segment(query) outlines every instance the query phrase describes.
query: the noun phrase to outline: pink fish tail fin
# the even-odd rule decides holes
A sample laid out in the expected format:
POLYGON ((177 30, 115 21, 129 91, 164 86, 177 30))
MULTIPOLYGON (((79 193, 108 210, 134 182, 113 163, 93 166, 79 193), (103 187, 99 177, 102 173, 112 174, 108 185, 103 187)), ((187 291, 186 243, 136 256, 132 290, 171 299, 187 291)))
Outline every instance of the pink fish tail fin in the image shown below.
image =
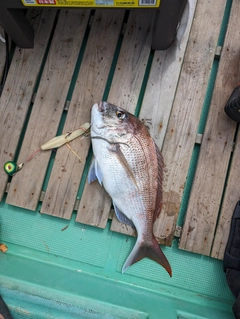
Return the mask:
POLYGON ((126 271, 128 267, 146 257, 147 257, 155 261, 159 264, 164 267, 167 272, 169 273, 170 277, 172 277, 172 270, 170 265, 167 259, 161 249, 154 236, 152 239, 152 243, 147 245, 145 244, 141 244, 137 241, 132 251, 128 257, 122 269, 122 274, 126 271))

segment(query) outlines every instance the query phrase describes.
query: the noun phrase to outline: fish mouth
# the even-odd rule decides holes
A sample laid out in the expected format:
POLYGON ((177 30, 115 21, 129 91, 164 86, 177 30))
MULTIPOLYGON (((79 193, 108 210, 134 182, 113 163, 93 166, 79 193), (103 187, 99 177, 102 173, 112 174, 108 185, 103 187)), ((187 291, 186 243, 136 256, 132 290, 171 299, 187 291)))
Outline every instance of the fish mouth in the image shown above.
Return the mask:
POLYGON ((96 132, 94 133, 98 135, 101 134, 99 130, 100 130, 105 127, 102 117, 106 107, 105 104, 105 102, 102 102, 98 103, 100 104, 96 103, 92 106, 91 117, 91 132, 96 132))

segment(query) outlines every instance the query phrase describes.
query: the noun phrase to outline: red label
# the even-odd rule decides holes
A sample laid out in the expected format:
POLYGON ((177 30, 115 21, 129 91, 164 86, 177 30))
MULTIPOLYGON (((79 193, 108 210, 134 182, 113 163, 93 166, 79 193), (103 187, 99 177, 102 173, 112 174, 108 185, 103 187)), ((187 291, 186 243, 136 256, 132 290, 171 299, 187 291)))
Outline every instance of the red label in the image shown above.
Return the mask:
POLYGON ((56 5, 56 1, 54 0, 37 0, 37 2, 40 6, 41 4, 48 5, 56 5))

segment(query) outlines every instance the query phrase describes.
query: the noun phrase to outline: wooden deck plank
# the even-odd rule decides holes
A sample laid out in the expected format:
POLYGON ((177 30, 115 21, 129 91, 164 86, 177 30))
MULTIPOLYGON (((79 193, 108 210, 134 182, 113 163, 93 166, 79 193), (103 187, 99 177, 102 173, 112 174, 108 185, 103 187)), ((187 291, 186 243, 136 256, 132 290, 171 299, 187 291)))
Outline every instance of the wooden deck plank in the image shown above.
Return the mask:
POLYGON ((213 61, 222 19, 226 3, 226 0, 219 1, 217 6, 213 10, 210 2, 206 0, 198 0, 197 6, 185 56, 173 106, 164 141, 162 152, 166 168, 163 186, 163 208, 159 218, 155 226, 158 225, 166 232, 161 234, 159 241, 163 244, 170 245, 172 241, 188 171, 193 148, 194 147, 201 110, 213 61))
POLYGON ((210 254, 223 191, 235 132, 236 124, 228 118, 224 111, 224 107, 227 100, 236 84, 239 80, 240 72, 240 68, 239 53, 240 49, 239 38, 240 22, 238 13, 240 9, 240 4, 238 0, 234 0, 233 3, 229 22, 221 57, 218 71, 207 121, 202 141, 201 148, 194 180, 189 201, 186 218, 179 248, 206 255, 210 254))
MULTIPOLYGON (((197 1, 195 0, 189 0, 189 11, 188 22, 182 39, 180 45, 176 42, 167 50, 163 51, 155 51, 144 97, 139 117, 146 125, 149 129, 151 135, 160 149, 161 149, 165 135, 177 86, 180 73, 192 23, 197 1)), ((125 234, 132 235, 136 234, 135 229, 125 224, 120 223, 114 214, 111 229, 125 234)), ((154 228, 154 235, 159 238, 164 234, 166 230, 161 228, 163 224, 156 222, 154 228)), ((174 231, 174 226, 171 230, 174 231)))
MULTIPOLYGON (((23 162, 44 143, 56 135, 57 130, 63 110, 71 80, 90 14, 90 10, 61 10, 51 45, 45 65, 28 125, 22 145, 19 157, 18 162, 23 162)), ((29 162, 26 165, 12 180, 7 199, 7 203, 32 210, 36 209, 40 195, 51 151, 41 152, 29 162)))
POLYGON ((137 103, 141 87, 147 64, 151 48, 152 28, 155 13, 150 10, 149 11, 135 10, 131 10, 125 33, 113 80, 109 94, 108 99, 109 102, 124 108, 130 112, 134 113, 137 103))
MULTIPOLYGON (((115 71, 108 98, 109 102, 125 108, 131 112, 134 112, 137 102, 151 48, 151 30, 155 12, 149 10, 131 10, 124 36, 115 71)), ((79 207, 76 221, 84 223, 90 222, 92 218, 93 206, 92 202, 94 197, 95 206, 98 213, 102 216, 103 223, 99 224, 99 218, 96 217, 96 225, 103 227, 107 220, 104 216, 108 216, 110 209, 110 200, 105 191, 96 182, 89 185, 86 183, 82 196, 79 207)))
MULTIPOLYGON (((84 123, 90 121, 90 111, 93 104, 102 99, 107 80, 123 21, 125 10, 98 10, 95 14, 84 55, 71 102, 69 108, 65 125, 63 130, 66 132, 74 130, 84 123)), ((77 158, 67 147, 63 147, 58 150, 55 161, 42 206, 41 212, 68 219, 71 217, 76 197, 89 148, 90 143, 90 139, 77 139, 71 143, 71 146, 83 161, 80 164, 77 158)), ((88 211, 91 211, 91 219, 99 219, 99 212, 96 208, 96 204, 94 200, 93 209, 88 206, 88 211)), ((89 192, 94 190, 90 187, 89 192)), ((88 224, 93 224, 89 220, 88 224)), ((98 220, 97 224, 101 223, 98 220)))
POLYGON ((162 149, 163 143, 167 128, 177 86, 188 40, 192 24, 197 1, 198 0, 189 0, 189 10, 188 23, 182 39, 180 45, 175 41, 171 47, 164 51, 155 51, 146 89, 139 117, 148 127, 151 135, 160 149, 162 149))
MULTIPOLYGON (((217 227, 213 246, 211 254, 212 257, 220 259, 223 259, 225 247, 228 239, 231 220, 234 209, 237 202, 240 199, 238 187, 235 186, 238 185, 240 177, 240 169, 239 171, 240 159, 239 155, 240 153, 240 133, 238 129, 236 141, 234 147, 234 151, 233 155, 227 183, 219 219, 217 227)), ((239 65, 240 61, 238 56, 239 48, 239 43, 237 47, 237 52, 234 52, 234 57, 227 57, 229 64, 237 66, 235 70, 234 68, 234 75, 230 84, 228 85, 234 85, 230 88, 229 86, 224 98, 226 102, 227 98, 227 94, 231 93, 230 90, 233 90, 240 77, 239 73, 237 75, 235 72, 239 72, 240 68, 239 65)), ((236 14, 235 15, 234 10, 239 10, 239 3, 235 1, 232 8, 232 13, 230 17, 231 20, 235 20, 236 25, 239 25, 239 21, 236 14)), ((239 29, 232 31, 233 32, 239 36, 239 29)), ((231 121, 230 125, 234 127, 236 124, 231 121)), ((230 24, 228 28, 231 28, 230 24)), ((227 52, 231 52, 230 50, 227 52)))
POLYGON ((235 186, 239 184, 240 176, 240 169, 239 171, 240 159, 239 155, 240 153, 240 134, 238 130, 238 133, 233 156, 227 184, 223 202, 217 227, 213 247, 211 252, 211 256, 222 260, 224 256, 225 249, 229 235, 230 225, 233 212, 237 202, 240 198, 239 191, 238 187, 235 186))
MULTIPOLYGON (((29 108, 41 65, 53 25, 56 13, 51 10, 29 10, 28 17, 33 26, 35 37, 34 49, 20 49, 16 47, 7 78, 0 100, 0 133, 1 137, 0 146, 0 159, 1 167, 3 167, 4 163, 10 160, 14 160, 17 147, 26 116, 29 108)), ((0 198, 2 199, 8 179, 7 175, 1 168, 0 173, 0 198)))
POLYGON ((111 199, 103 187, 102 187, 96 182, 90 185, 86 182, 78 210, 76 221, 85 224, 101 228, 105 228, 107 223, 110 212, 111 206, 111 199))

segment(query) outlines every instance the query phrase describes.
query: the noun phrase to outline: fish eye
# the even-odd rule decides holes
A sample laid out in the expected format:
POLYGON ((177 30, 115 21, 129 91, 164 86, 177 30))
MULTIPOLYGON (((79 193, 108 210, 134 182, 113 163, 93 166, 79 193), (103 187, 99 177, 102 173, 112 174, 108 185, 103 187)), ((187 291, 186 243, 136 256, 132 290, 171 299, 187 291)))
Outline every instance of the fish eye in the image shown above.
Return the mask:
POLYGON ((121 111, 117 111, 116 114, 116 116, 120 119, 124 119, 125 117, 125 113, 121 111))

